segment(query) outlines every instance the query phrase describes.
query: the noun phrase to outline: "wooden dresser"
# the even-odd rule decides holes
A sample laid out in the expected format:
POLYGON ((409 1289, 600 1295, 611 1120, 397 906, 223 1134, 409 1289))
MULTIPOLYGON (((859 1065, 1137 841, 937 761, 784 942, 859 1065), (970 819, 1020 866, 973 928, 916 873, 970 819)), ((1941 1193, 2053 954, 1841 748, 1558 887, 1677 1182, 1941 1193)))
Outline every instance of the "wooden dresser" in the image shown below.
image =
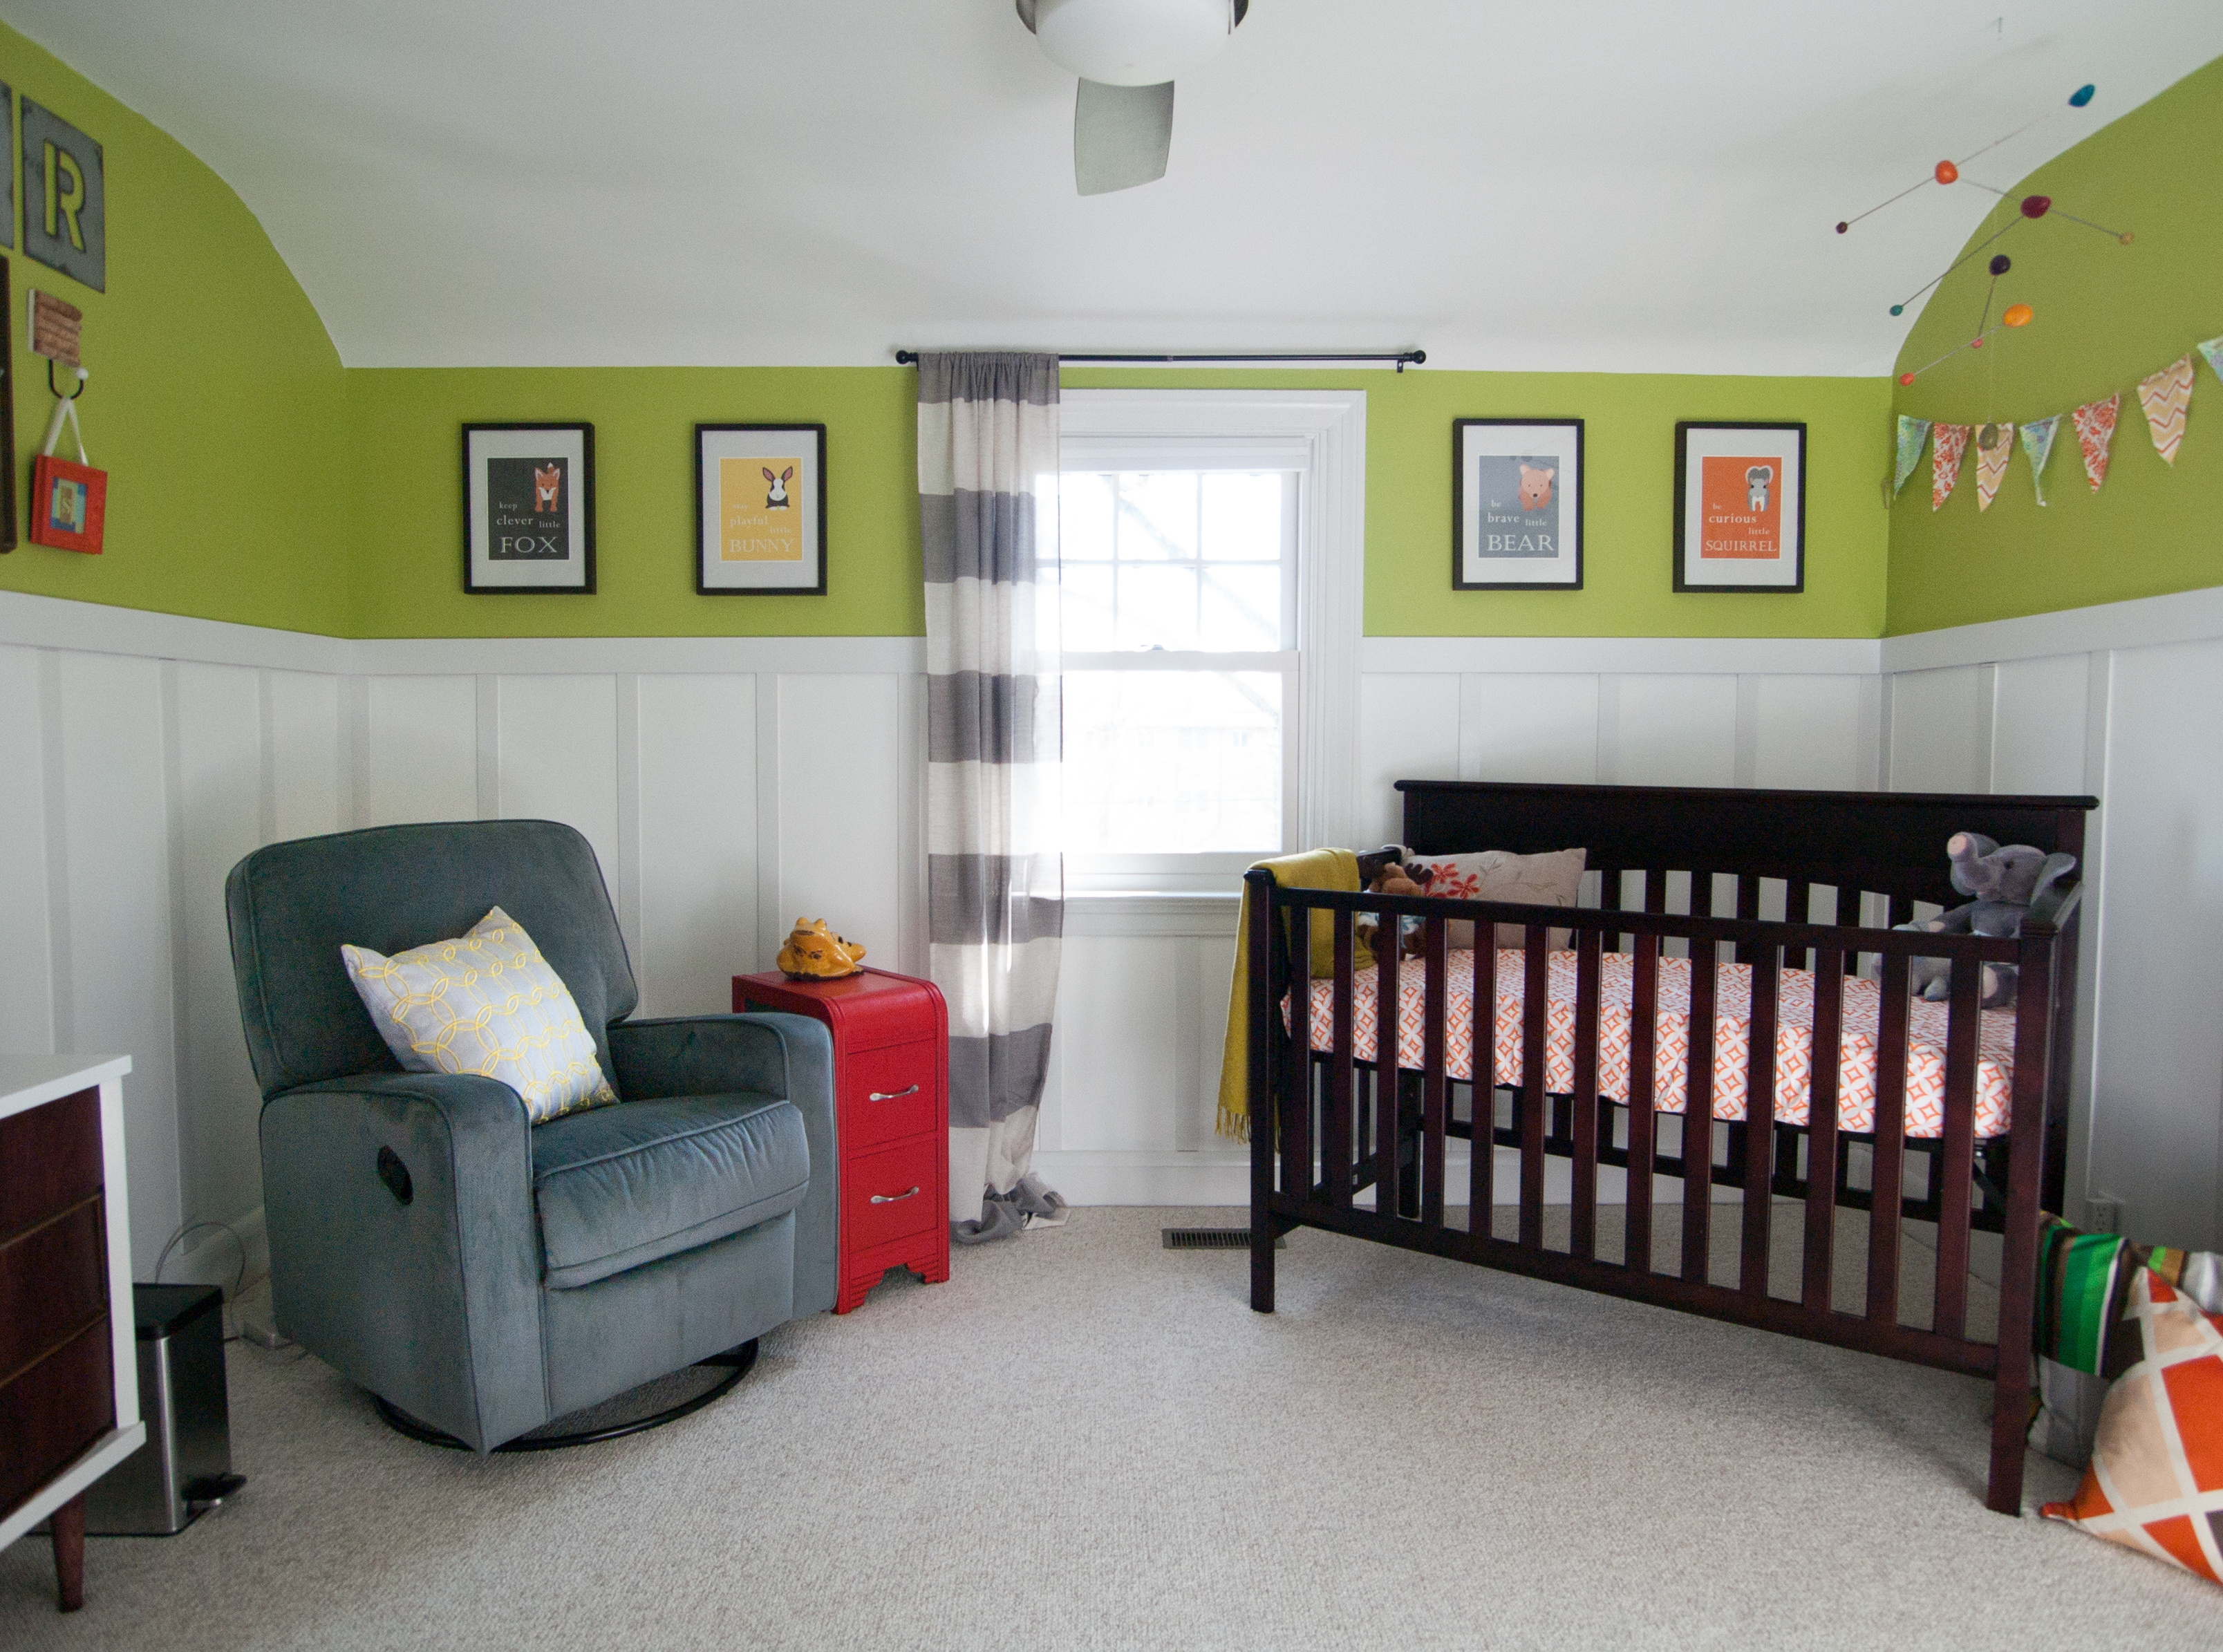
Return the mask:
POLYGON ((60 1607, 72 1611, 82 1604, 85 1489, 145 1441, 138 1404, 120 1084, 129 1058, 0 1056, 0 1548, 51 1516, 60 1607))
POLYGON ((832 1035, 840 1170, 840 1280, 834 1312, 844 1315, 860 1304, 890 1267, 907 1267, 929 1283, 949 1277, 948 1195, 948 1022, 943 997, 932 982, 867 968, 853 975, 829 980, 790 981, 776 971, 733 977, 734 1012, 773 1011, 807 1015, 825 1024, 832 1035))

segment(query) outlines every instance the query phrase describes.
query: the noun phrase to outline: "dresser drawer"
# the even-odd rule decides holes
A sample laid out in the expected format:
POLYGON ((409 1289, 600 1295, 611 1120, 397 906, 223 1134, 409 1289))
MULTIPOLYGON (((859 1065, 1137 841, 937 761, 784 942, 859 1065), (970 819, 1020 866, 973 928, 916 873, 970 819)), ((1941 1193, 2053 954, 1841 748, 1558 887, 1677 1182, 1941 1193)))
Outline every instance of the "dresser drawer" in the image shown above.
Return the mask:
POLYGON ((16 1509, 115 1426, 112 1347, 106 1315, 0 1388, 0 1516, 16 1509))
POLYGON ((79 1331, 106 1308, 105 1233, 103 1202, 97 1194, 62 1214, 0 1244, 0 1383, 79 1331))
POLYGON ((842 1193, 842 1228, 846 1249, 861 1249, 936 1227, 940 1220, 938 1189, 948 1151, 944 1141, 935 1136, 915 1139, 894 1148, 849 1157, 845 1162, 842 1193))
POLYGON ((82 1201, 102 1188, 103 1170, 98 1089, 88 1089, 0 1119, 0 1241, 82 1201))
POLYGON ((933 1130, 937 1124, 941 1071, 941 1045, 931 1039, 878 1048, 851 1055, 841 1064, 840 1106, 841 1143, 845 1151, 865 1150, 933 1130))

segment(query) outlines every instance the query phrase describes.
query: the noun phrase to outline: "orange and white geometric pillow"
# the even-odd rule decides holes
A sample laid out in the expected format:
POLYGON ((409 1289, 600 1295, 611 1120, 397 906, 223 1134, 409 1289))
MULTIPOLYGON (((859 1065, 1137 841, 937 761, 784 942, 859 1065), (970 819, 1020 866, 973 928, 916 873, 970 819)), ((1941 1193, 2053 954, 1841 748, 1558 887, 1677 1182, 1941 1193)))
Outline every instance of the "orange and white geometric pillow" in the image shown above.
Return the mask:
POLYGON ((2092 1462, 2073 1501, 2044 1504, 2042 1513, 2223 1584, 2223 1319, 2210 1315, 2147 1270, 2137 1273, 2125 1318, 2138 1321, 2144 1356, 2117 1380, 2104 1400, 2092 1462))

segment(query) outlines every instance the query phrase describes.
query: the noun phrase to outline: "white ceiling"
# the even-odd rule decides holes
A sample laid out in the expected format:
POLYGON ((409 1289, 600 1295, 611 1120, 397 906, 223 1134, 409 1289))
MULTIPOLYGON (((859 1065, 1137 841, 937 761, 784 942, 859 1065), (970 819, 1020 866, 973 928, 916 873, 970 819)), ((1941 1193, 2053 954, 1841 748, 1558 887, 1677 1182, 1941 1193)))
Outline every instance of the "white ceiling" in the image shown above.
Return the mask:
POLYGON ((1003 0, 0 0, 0 16, 182 141, 257 213, 351 365, 883 363, 893 346, 1282 350, 1426 346, 1435 366, 1496 369, 1848 374, 1886 372, 1906 328, 1886 307, 1948 262, 1987 203, 1977 191, 1927 189, 1841 238, 1832 224, 2097 83, 2099 94, 1968 168, 2001 186, 2223 52, 2223 5, 2201 0, 1892 0, 1502 4, 1483 0, 1258 0, 1228 50, 1179 84, 1172 165, 1161 183, 1086 200, 1074 196, 1069 150, 1074 79, 1046 60, 1003 0))

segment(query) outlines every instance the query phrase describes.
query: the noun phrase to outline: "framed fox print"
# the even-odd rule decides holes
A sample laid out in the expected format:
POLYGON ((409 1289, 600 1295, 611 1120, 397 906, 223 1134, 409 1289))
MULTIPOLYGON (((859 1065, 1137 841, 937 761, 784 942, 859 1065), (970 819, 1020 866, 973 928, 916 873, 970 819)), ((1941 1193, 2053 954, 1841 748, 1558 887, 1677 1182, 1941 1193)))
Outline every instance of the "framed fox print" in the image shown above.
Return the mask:
POLYGON ((1584 425, 1581 419, 1455 419, 1453 507, 1454 553, 1452 585, 1454 590, 1580 589, 1583 583, 1583 482, 1584 425))
POLYGON ((1805 425, 1797 424, 1683 422, 1676 426, 1674 559, 1673 590, 1678 591, 1801 592, 1803 584, 1805 425))
POLYGON ((467 424, 463 427, 465 522, 465 590, 473 594, 528 592, 590 594, 595 590, 593 485, 593 426, 583 423, 467 424))
POLYGON ((700 424, 696 426, 697 592, 706 595, 827 594, 826 427, 822 424, 789 425, 700 424))

